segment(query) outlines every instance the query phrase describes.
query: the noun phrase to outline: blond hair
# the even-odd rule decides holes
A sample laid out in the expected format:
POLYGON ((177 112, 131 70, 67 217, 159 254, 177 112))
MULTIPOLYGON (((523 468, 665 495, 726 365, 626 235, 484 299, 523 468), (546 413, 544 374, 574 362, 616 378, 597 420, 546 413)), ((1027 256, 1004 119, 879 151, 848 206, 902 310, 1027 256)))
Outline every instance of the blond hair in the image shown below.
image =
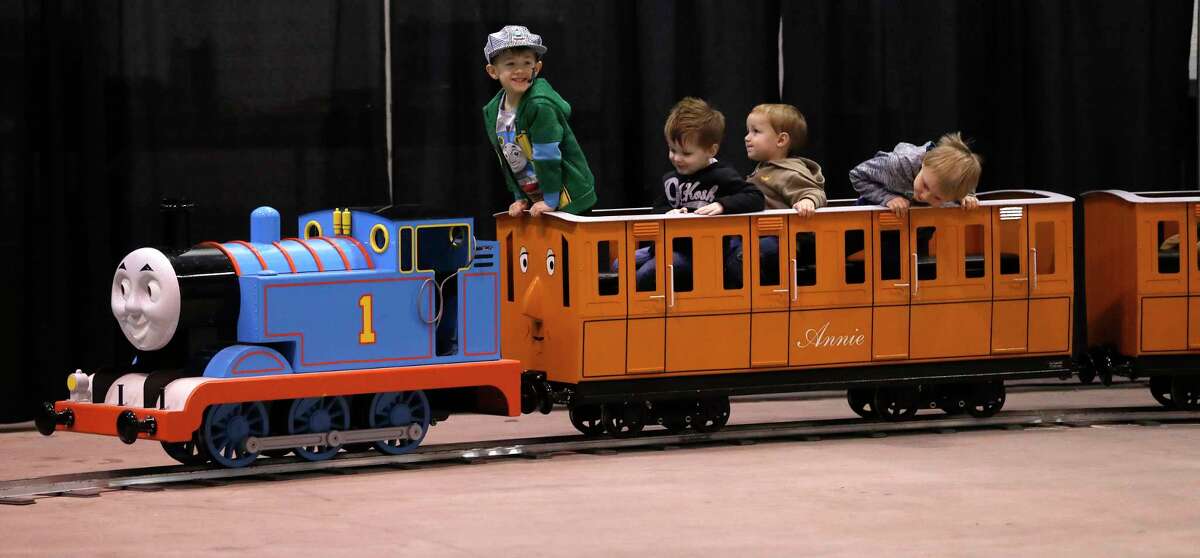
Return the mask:
POLYGON ((787 133, 789 137, 788 156, 794 156, 807 144, 807 125, 805 117, 795 106, 788 104, 759 104, 752 109, 751 114, 759 114, 763 115, 776 133, 787 133))
POLYGON ((936 144, 923 158, 923 166, 929 168, 939 179, 940 190, 939 195, 945 199, 959 200, 975 192, 981 173, 982 156, 973 153, 958 131, 943 135, 936 144))
POLYGON ((725 128, 725 122, 723 114, 711 106, 704 100, 692 97, 685 97, 673 106, 667 117, 664 127, 664 133, 668 141, 683 145, 688 138, 693 139, 700 147, 706 148, 721 142, 725 128))

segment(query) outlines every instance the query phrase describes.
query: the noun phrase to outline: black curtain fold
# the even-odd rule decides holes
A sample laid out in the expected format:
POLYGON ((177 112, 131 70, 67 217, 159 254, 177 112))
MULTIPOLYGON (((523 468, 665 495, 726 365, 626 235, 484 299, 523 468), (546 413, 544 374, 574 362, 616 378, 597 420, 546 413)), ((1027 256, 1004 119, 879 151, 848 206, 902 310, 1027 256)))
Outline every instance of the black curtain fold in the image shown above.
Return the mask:
POLYGON ((572 2, 546 0, 391 2, 392 186, 388 186, 382 0, 216 1, 24 0, 0 5, 0 125, 0 213, 10 232, 0 236, 0 252, 9 256, 0 302, 5 328, 0 347, 10 361, 0 372, 0 421, 28 419, 38 402, 63 396, 66 372, 120 362, 127 347, 108 311, 108 288, 116 260, 137 246, 162 242, 161 198, 189 198, 195 205, 191 241, 246 238, 249 210, 272 204, 283 213, 284 234, 293 234, 296 214, 321 207, 415 203, 477 218, 479 236, 493 236, 492 215, 510 203, 479 110, 499 88, 484 72, 485 35, 507 24, 523 24, 543 36, 549 48, 543 75, 573 105, 572 124, 596 176, 600 208, 646 205, 669 168, 661 125, 671 105, 687 94, 705 98, 725 113, 727 128, 719 157, 749 173, 742 142, 746 113, 759 102, 794 103, 809 118, 810 142, 804 153, 822 163, 831 197, 850 197, 847 171, 877 150, 961 129, 985 158, 982 188, 1036 187, 1072 194, 1095 188, 1196 188, 1196 99, 1188 96, 1187 66, 1193 2, 912 0, 828 0, 572 2), (780 35, 784 80, 780 95, 780 35))

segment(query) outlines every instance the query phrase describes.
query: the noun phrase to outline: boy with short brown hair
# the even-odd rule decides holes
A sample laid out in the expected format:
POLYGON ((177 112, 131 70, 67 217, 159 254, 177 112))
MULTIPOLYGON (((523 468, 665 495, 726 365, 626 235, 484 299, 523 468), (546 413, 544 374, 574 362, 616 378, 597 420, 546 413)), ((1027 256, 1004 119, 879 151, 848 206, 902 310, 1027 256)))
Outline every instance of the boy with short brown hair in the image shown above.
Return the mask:
POLYGON ((724 213, 744 213, 762 210, 764 203, 762 193, 750 186, 733 167, 715 158, 725 131, 724 115, 699 98, 686 97, 673 106, 664 125, 664 134, 668 147, 668 157, 674 169, 663 176, 663 190, 654 204, 654 211, 661 213, 693 213, 701 215, 716 215, 724 213))

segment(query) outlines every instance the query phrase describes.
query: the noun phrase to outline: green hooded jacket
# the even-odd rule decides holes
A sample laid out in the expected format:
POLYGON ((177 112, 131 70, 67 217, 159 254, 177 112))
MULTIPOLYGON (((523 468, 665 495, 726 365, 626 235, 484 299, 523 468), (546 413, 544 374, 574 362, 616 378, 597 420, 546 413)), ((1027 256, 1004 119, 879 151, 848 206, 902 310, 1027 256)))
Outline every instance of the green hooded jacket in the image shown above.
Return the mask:
MULTIPOLYGON (((536 78, 523 97, 516 110, 517 142, 533 165, 541 191, 560 194, 558 210, 576 214, 584 213, 595 204, 594 179, 585 157, 568 123, 572 107, 542 78, 536 78)), ((485 130, 496 153, 509 189, 517 199, 526 199, 525 194, 520 190, 506 161, 501 152, 495 130, 498 111, 503 94, 502 90, 482 109, 485 130)))

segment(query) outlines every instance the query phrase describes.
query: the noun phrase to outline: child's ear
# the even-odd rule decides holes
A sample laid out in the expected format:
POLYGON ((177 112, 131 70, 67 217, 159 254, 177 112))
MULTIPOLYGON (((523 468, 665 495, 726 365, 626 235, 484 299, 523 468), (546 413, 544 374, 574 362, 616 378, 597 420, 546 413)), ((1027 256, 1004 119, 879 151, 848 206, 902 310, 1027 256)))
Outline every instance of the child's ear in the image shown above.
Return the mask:
POLYGON ((542 72, 543 62, 539 60, 535 65, 533 72, 534 76, 535 77, 542 72))
POLYGON ((707 150, 707 157, 711 159, 718 153, 721 144, 712 144, 707 150))
POLYGON ((787 132, 780 132, 777 137, 777 146, 782 147, 790 147, 790 134, 787 132))
POLYGON ((494 80, 498 80, 499 77, 498 72, 495 66, 491 64, 486 64, 485 69, 486 73, 494 80))

